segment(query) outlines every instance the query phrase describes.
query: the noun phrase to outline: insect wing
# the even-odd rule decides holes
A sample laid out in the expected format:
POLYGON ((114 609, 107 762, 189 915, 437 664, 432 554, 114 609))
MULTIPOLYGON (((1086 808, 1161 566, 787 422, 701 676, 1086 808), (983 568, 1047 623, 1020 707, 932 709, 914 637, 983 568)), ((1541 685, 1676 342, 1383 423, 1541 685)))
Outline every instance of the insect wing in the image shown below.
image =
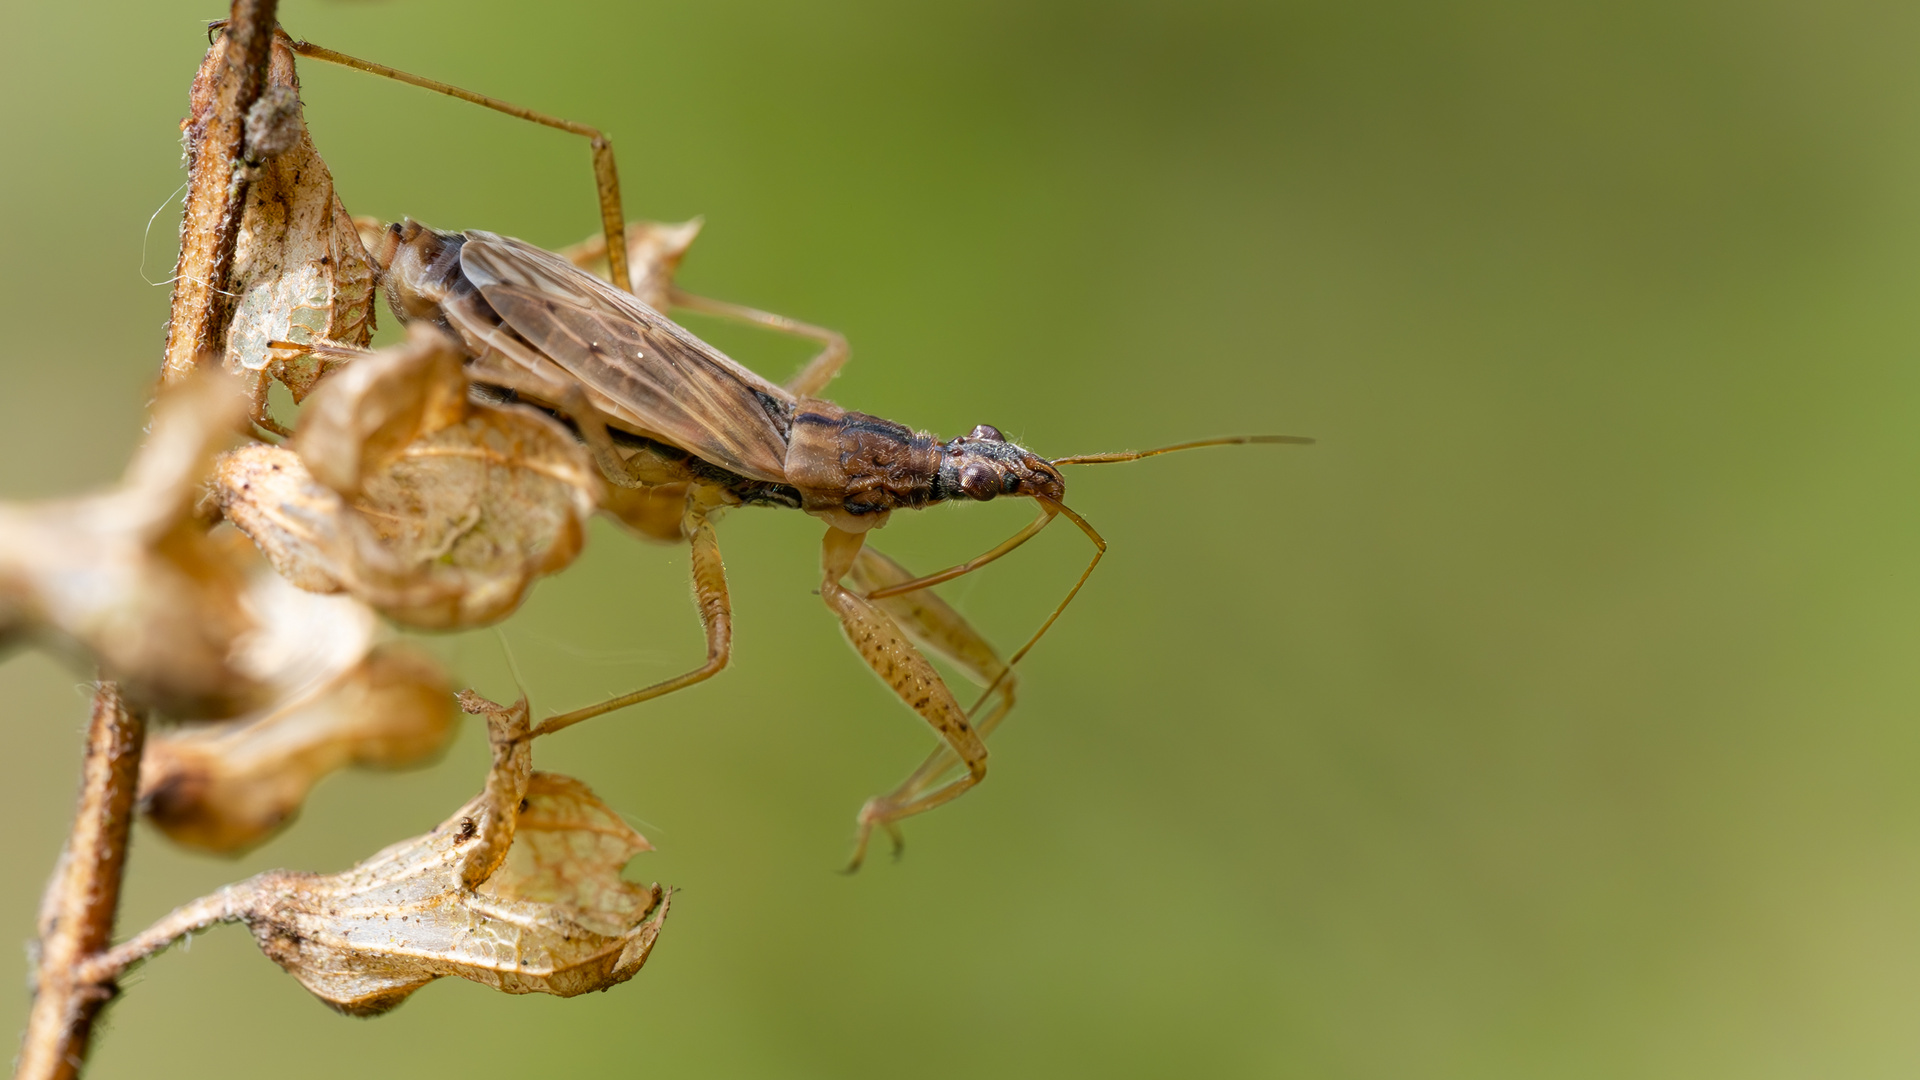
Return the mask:
POLYGON ((618 290, 555 255, 514 239, 472 230, 461 252, 461 269, 508 326, 586 386, 628 409, 652 435, 734 472, 770 482, 785 482, 786 427, 769 410, 791 405, 791 395, 742 367, 632 296, 618 290))

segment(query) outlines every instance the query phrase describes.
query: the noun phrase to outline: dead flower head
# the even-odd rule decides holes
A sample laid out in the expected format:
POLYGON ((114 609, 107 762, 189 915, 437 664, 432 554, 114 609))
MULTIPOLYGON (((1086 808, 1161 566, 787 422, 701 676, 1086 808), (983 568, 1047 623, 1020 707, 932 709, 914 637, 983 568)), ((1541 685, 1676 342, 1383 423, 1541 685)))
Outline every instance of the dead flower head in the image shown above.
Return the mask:
POLYGON ((215 495, 226 517, 250 536, 286 578, 308 590, 349 592, 401 623, 435 629, 472 627, 500 619, 516 608, 535 579, 563 568, 578 554, 601 489, 587 453, 563 426, 529 407, 472 405, 459 356, 439 333, 421 326, 404 346, 366 355, 328 380, 310 401, 292 447, 252 446, 230 453, 219 462, 215 495))
POLYGON ((495 757, 483 792, 428 834, 396 844, 341 874, 323 875, 276 871, 239 883, 181 909, 102 959, 102 967, 115 971, 162 948, 185 933, 221 921, 245 921, 264 952, 330 1006, 353 1015, 374 1015, 391 1009, 420 987, 443 976, 459 976, 510 993, 547 993, 565 997, 611 987, 633 976, 645 962, 667 913, 668 895, 661 887, 622 880, 622 867, 649 844, 577 779, 532 771, 527 704, 503 708, 469 693, 461 695, 463 706, 486 717, 495 757))
POLYGON ((387 644, 360 655, 316 686, 301 688, 262 715, 154 733, 147 741, 141 769, 140 806, 144 815, 176 843, 215 852, 236 854, 265 840, 295 815, 315 782, 348 764, 397 768, 420 763, 440 752, 455 728, 452 691, 438 663, 414 649, 387 644))
POLYGON ((31 504, 0 504, 0 632, 12 639, 28 638, 91 658, 106 676, 121 681, 129 697, 178 716, 229 716, 270 697, 272 628, 256 621, 257 602, 273 603, 268 595, 249 599, 249 573, 224 545, 208 537, 193 509, 214 454, 232 435, 241 418, 241 397, 231 380, 211 373, 168 390, 156 404, 150 435, 117 488, 96 495, 31 504))

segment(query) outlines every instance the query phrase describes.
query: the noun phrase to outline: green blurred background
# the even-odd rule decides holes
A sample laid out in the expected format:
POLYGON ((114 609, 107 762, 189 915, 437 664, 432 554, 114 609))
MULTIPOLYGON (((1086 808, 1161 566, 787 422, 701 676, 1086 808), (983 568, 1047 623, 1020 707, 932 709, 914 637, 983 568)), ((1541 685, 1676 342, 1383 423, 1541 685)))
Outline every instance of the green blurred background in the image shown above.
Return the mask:
MULTIPOLYGON (((814 589, 819 525, 794 513, 736 512, 721 530, 738 613, 736 666, 716 682, 542 743, 541 766, 582 775, 658 844, 631 872, 683 888, 651 965, 628 986, 577 1001, 508 997, 448 980, 374 1022, 335 1017, 227 927, 147 966, 111 1012, 92 1076, 668 1075, 704 1077, 1482 1077, 1911 1076, 1920 1065, 1920 557, 1912 490, 1920 447, 1920 7, 1869 3, 966 3, 288 3, 295 35, 605 127, 619 148, 630 215, 710 222, 682 277, 690 288, 844 329, 856 348, 837 400, 948 435, 990 421, 1044 453, 1086 452, 1249 430, 1316 434, 1316 448, 1219 451, 1071 475, 1072 500, 1113 542, 1108 563, 1032 659, 984 788, 910 826, 908 858, 839 877, 857 807, 916 763, 930 738, 848 651, 814 589)), ((0 494, 38 497, 110 480, 135 442, 167 305, 174 242, 179 116, 218 3, 14 3, 0 25, 0 319, 0 494)), ((565 244, 595 227, 586 153, 577 141, 403 87, 306 64, 308 119, 349 210, 565 244)), ((510 696, 509 650, 538 706, 563 709, 688 668, 700 653, 681 554, 597 526, 585 557, 501 629, 432 641, 467 683, 510 696)), ((132 862, 123 931, 219 884, 271 865, 330 871, 436 822, 477 788, 485 745, 471 723, 443 762, 418 774, 336 776, 283 837, 235 862, 182 854, 143 830, 132 862)), ((0 934, 24 942, 71 805, 87 675, 26 654, 0 668, 9 724, 0 934)), ((1088 553, 1064 527, 947 594, 1007 647, 1042 618, 1088 553)), ((978 551, 1026 520, 1024 504, 897 516, 882 546, 922 569, 978 551)), ((778 377, 806 355, 790 342, 691 322, 747 363, 778 377)), ((26 994, 0 995, 0 1033, 20 1028, 26 994)), ((0 985, 22 986, 25 960, 1 951, 0 985)))

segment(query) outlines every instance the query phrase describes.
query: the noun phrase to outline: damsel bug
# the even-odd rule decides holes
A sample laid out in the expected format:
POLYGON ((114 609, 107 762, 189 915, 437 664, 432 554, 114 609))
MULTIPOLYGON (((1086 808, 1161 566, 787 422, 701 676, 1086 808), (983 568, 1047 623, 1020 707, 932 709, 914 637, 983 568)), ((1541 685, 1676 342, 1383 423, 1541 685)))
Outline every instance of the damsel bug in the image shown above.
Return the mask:
MULTIPOLYGON (((1207 445, 1312 442, 1295 436, 1244 436, 1202 440, 1148 451, 1041 458, 985 424, 946 442, 889 420, 852 411, 815 396, 837 372, 847 352, 831 348, 784 387, 766 381, 692 335, 647 304, 554 253, 491 232, 440 232, 406 220, 371 235, 370 252, 393 311, 402 321, 430 320, 463 344, 476 380, 572 418, 613 483, 673 498, 678 533, 691 544, 693 581, 709 652, 705 664, 681 676, 545 720, 533 733, 543 734, 695 684, 724 668, 732 645, 730 603, 711 517, 729 505, 797 508, 825 521, 820 594, 863 659, 937 733, 944 744, 894 792, 868 800, 859 813, 853 867, 861 862, 873 827, 884 828, 899 846, 898 820, 947 803, 979 782, 986 774, 985 736, 1014 702, 1011 671, 1071 602, 1105 553, 1105 540, 1066 503, 1062 465, 1122 462, 1207 445), (1097 548, 1086 569, 1037 632, 1005 663, 963 620, 925 590, 987 565, 1020 546, 1060 515, 1075 523, 1097 548), (1031 497, 1041 508, 1036 520, 979 557, 920 578, 864 547, 868 534, 897 511, 953 500, 985 501, 999 497, 1031 497), (915 642, 952 660, 988 688, 972 710, 963 710, 915 642), (997 693, 1000 702, 976 724, 971 715, 997 693), (956 766, 963 771, 943 784, 934 783, 956 766)), ((590 137, 612 280, 627 283, 626 239, 611 146, 600 132, 307 44, 294 43, 295 52, 391 77, 590 137)))

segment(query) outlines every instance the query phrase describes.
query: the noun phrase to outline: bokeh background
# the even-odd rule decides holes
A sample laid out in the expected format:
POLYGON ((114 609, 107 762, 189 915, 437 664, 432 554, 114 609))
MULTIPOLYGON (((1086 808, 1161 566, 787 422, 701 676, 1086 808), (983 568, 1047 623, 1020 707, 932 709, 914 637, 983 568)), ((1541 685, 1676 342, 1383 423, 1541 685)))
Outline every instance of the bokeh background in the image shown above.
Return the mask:
MULTIPOLYGON (((618 146, 630 215, 709 220, 682 277, 688 287, 844 329, 856 347, 837 399, 948 435, 991 421, 1046 454, 1092 451, 1252 430, 1315 434, 1316 448, 1219 451, 1072 474, 1072 500, 1114 543, 1105 567, 1032 659, 984 788, 911 825, 908 857, 839 877, 857 807, 916 763, 930 738, 848 651, 813 590, 819 526, 795 513, 736 512, 721 530, 738 616, 736 666, 716 682, 542 743, 540 765, 583 776, 658 843, 630 872, 682 888, 651 966, 616 992, 565 1002, 442 981, 378 1021, 335 1017, 227 927, 147 966, 110 1014, 94 1077, 668 1075, 702 1077, 1911 1077, 1920 1059, 1920 519, 1912 497, 1920 451, 1920 9, 1909 4, 1082 2, 286 3, 295 35, 605 127, 618 146)), ((134 445, 161 341, 181 170, 176 125, 218 1, 25 4, 0 6, 1 494, 26 499, 109 481, 134 445)), ((304 66, 308 121, 352 212, 498 230, 557 247, 595 227, 586 151, 578 141, 358 74, 304 66)), ((432 640, 467 683, 511 695, 510 653, 537 705, 562 709, 686 669, 700 654, 681 553, 596 527, 585 557, 499 630, 432 640)), ((414 774, 335 776, 284 836, 236 862, 186 855, 141 832, 122 929, 257 868, 334 869, 438 821, 477 787, 485 746, 475 724, 437 766, 414 774)), ((71 806, 87 674, 26 653, 0 667, 6 714, 0 936, 24 943, 71 806)), ((947 593, 1000 643, 1016 645, 1054 602, 1088 552, 1065 527, 947 593)), ((1026 519, 1021 504, 902 515, 880 538, 902 560, 929 569, 985 547, 1026 519)), ((806 355, 793 343, 689 320, 742 360, 779 377, 806 355)), ((0 994, 0 1032, 20 1028, 27 998, 0 994)), ((0 986, 24 983, 22 952, 0 949, 0 986)))

